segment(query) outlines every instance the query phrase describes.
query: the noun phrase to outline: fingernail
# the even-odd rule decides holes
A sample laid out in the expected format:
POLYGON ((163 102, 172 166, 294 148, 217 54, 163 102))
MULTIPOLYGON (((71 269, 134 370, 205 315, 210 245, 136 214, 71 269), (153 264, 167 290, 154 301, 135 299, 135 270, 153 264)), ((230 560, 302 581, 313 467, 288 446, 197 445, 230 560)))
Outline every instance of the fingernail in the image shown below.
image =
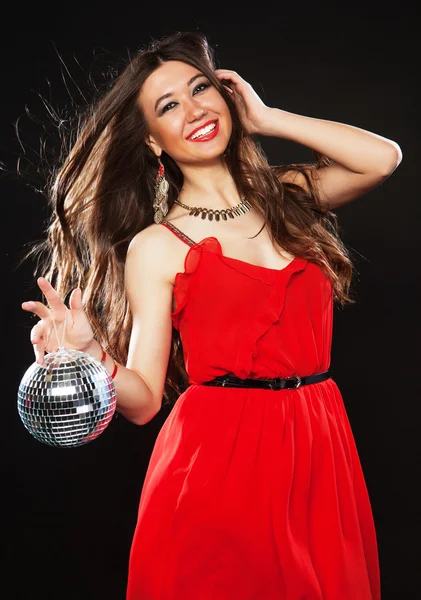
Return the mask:
POLYGON ((34 302, 31 302, 30 301, 22 303, 22 307, 31 307, 31 308, 35 306, 34 302))

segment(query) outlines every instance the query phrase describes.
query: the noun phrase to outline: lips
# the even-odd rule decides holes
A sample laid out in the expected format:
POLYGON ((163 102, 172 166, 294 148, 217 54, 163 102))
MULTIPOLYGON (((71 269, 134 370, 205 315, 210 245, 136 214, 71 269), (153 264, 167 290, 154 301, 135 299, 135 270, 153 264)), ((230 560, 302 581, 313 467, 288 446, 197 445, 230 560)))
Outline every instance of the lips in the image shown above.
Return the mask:
POLYGON ((217 119, 215 119, 209 121, 194 129, 186 138, 188 140, 190 140, 193 135, 198 131, 211 124, 216 123, 217 123, 217 119))

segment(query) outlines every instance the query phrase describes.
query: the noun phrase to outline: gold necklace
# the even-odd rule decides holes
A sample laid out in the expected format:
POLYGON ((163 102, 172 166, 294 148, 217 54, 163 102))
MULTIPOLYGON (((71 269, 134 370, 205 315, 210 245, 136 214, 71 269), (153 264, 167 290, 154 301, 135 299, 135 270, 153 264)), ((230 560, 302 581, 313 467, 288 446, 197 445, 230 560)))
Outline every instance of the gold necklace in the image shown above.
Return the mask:
POLYGON ((177 200, 174 200, 175 203, 189 211, 189 215, 192 215, 196 217, 200 215, 202 219, 206 219, 206 215, 211 222, 214 216, 216 221, 219 221, 221 217, 226 221, 228 216, 232 218, 246 214, 252 207, 251 203, 244 198, 243 198, 240 203, 229 209, 212 209, 197 207, 191 207, 177 200))

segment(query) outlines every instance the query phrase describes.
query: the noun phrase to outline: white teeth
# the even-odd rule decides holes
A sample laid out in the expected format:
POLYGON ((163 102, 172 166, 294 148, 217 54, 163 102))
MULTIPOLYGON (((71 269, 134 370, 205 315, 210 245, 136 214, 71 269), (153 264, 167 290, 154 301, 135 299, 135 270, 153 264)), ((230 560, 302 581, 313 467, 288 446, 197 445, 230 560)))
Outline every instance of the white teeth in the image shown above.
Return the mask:
POLYGON ((195 139, 198 137, 203 136, 207 134, 216 128, 216 123, 214 123, 210 125, 201 129, 198 131, 192 136, 188 139, 195 139))

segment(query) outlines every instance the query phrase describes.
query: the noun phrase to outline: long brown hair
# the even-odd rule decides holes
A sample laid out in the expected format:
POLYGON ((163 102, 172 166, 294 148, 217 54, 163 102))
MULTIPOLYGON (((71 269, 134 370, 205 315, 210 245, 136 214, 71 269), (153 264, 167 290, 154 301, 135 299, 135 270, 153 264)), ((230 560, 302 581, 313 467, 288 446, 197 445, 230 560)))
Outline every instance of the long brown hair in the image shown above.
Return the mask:
MULTIPOLYGON (((157 157, 144 141, 147 133, 147 124, 138 103, 139 91, 146 78, 164 62, 172 60, 182 61, 200 70, 218 90, 228 104, 233 124, 232 135, 223 156, 240 193, 253 200, 253 205, 268 224, 272 239, 291 253, 319 264, 331 280, 335 301, 342 304, 355 302, 349 296, 353 267, 347 250, 339 237, 336 215, 321 208, 310 173, 329 163, 329 159, 318 155, 312 165, 288 165, 270 166, 262 149, 245 130, 233 101, 215 74, 215 57, 203 33, 178 32, 160 40, 155 40, 146 48, 140 49, 115 80, 111 88, 81 114, 76 116, 77 123, 60 162, 52 172, 46 188, 52 213, 46 229, 46 239, 33 246, 23 260, 35 254, 40 256, 33 274, 47 277, 66 303, 73 288, 80 287, 83 293, 84 308, 98 341, 119 363, 126 364, 132 324, 132 318, 124 289, 124 266, 129 243, 137 233, 153 223, 154 184, 158 168, 157 157), (282 175, 291 168, 302 173, 307 181, 307 187, 281 181, 282 175)), ((185 388, 187 380, 179 332, 173 328, 172 345, 163 396, 166 402, 174 401, 185 388)), ((183 176, 175 161, 164 151, 161 157, 170 186, 168 200, 170 210, 183 184, 183 176)))

